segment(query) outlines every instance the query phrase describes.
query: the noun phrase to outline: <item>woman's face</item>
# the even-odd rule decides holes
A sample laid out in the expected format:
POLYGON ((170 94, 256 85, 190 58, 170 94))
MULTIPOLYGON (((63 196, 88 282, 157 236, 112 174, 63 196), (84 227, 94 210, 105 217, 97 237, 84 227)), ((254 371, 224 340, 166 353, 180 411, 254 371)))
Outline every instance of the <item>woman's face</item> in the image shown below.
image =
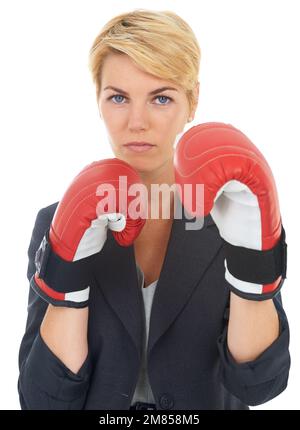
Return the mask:
POLYGON ((155 77, 139 69, 127 55, 111 53, 105 60, 102 71, 102 83, 98 101, 100 115, 104 122, 108 133, 111 146, 116 157, 125 161, 140 172, 148 172, 158 169, 164 164, 172 159, 174 154, 174 144, 177 134, 182 132, 187 121, 194 113, 189 112, 188 100, 183 90, 179 87, 169 82, 155 77), (147 142, 153 145, 149 147, 124 146, 130 142, 147 142), (170 87, 174 89, 163 90, 162 87, 170 87))

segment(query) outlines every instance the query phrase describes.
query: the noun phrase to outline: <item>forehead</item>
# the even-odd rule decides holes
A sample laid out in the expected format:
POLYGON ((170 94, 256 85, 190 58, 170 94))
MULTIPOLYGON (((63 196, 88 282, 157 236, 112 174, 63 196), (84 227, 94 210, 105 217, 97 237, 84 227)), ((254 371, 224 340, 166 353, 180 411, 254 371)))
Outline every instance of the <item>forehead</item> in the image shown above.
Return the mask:
POLYGON ((136 85, 140 82, 148 87, 165 86, 171 86, 175 88, 180 92, 180 87, 169 81, 150 74, 141 69, 136 65, 134 63, 128 55, 112 53, 105 58, 102 69, 102 81, 104 85, 109 84, 117 86, 125 85, 128 87, 131 83, 136 85))

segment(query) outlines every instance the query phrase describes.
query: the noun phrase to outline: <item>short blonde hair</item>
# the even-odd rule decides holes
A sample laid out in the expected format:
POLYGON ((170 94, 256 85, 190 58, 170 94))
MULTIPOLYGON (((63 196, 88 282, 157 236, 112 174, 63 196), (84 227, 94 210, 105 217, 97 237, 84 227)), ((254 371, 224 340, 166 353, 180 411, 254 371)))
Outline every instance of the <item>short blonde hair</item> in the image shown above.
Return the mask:
POLYGON ((185 90, 191 112, 197 102, 194 90, 198 81, 201 53, 197 39, 191 27, 178 15, 170 11, 155 11, 143 9, 135 9, 132 11, 118 15, 105 24, 94 41, 89 52, 89 68, 91 72, 93 81, 96 86, 96 96, 98 101, 101 88, 101 73, 105 58, 110 53, 127 54, 139 68, 155 76, 172 82, 185 90))

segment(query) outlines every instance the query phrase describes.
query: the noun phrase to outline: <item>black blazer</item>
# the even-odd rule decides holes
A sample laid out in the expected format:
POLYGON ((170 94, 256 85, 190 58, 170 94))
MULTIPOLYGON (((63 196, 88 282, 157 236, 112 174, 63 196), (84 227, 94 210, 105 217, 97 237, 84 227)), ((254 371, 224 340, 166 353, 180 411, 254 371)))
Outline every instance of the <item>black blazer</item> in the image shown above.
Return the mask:
MULTIPOLYGON (((262 355, 252 362, 237 364, 229 353, 227 346, 227 326, 228 322, 229 290, 224 277, 225 270, 222 240, 210 215, 205 218, 204 228, 192 231, 185 229, 186 219, 174 219, 165 259, 153 300, 150 324, 147 358, 149 379, 158 410, 241 409, 248 409, 248 405, 258 405, 271 399, 284 390, 287 384, 290 362, 288 347, 289 341, 289 326, 278 294, 274 300, 280 319, 280 336, 262 355)), ((133 246, 123 247, 118 245, 109 230, 107 240, 94 267, 94 272, 98 285, 90 293, 88 340, 89 344, 89 354, 80 371, 75 375, 51 352, 40 336, 39 328, 47 307, 45 302, 29 288, 28 315, 26 330, 20 346, 19 359, 20 374, 18 384, 19 395, 22 409, 70 409, 129 410, 139 374, 144 333, 145 317, 142 293, 138 284, 135 258, 133 246)), ((58 202, 40 210, 37 216, 28 251, 29 260, 27 276, 29 280, 34 273, 34 256, 45 230, 49 227, 58 202)))

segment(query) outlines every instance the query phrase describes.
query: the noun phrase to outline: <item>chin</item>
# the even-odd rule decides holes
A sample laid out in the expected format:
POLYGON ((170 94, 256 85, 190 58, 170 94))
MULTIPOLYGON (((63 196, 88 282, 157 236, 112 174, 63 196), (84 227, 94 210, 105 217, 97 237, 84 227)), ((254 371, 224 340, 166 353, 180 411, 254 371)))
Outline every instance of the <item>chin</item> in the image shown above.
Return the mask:
POLYGON ((155 170, 160 167, 161 163, 162 165, 162 160, 156 160, 148 158, 145 156, 135 157, 137 156, 125 156, 122 154, 115 154, 115 157, 126 162, 134 168, 137 172, 144 173, 148 173, 155 170))

